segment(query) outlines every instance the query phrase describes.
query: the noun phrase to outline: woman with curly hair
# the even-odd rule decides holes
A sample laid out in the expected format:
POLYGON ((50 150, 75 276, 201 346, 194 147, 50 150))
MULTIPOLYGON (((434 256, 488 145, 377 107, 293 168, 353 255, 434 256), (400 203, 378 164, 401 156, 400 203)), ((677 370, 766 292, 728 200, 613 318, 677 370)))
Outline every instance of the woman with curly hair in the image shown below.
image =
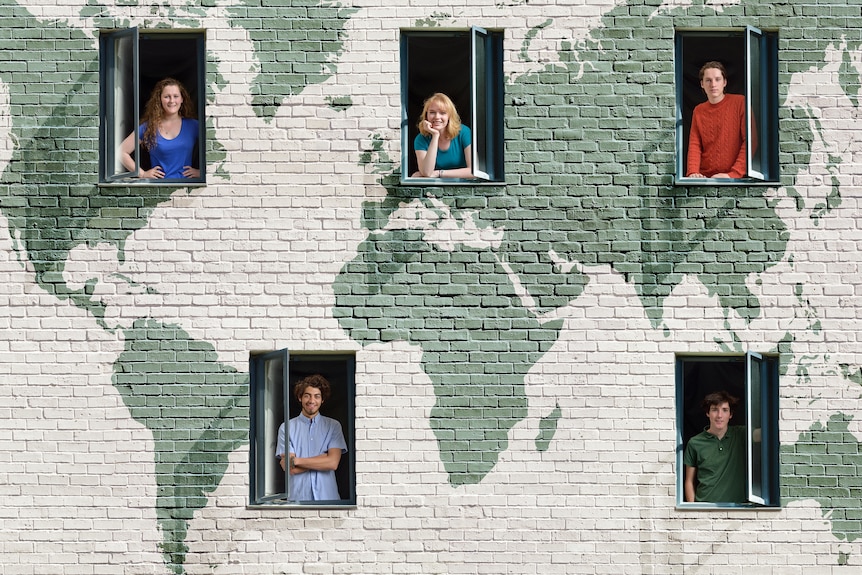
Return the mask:
POLYGON ((122 164, 129 170, 135 170, 135 161, 132 155, 135 149, 135 137, 139 138, 142 146, 147 149, 150 155, 152 168, 146 170, 139 168, 138 177, 145 179, 161 179, 200 178, 200 169, 192 167, 193 150, 198 140, 199 130, 199 123, 195 118, 194 103, 184 86, 178 80, 171 78, 164 78, 156 84, 146 105, 141 125, 123 141, 120 147, 122 164))

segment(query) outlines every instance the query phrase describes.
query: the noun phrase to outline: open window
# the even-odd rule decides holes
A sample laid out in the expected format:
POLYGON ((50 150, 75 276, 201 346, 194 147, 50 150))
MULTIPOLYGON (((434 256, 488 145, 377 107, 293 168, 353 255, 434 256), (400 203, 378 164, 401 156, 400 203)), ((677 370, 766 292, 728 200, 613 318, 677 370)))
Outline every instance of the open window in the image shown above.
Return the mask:
POLYGON ((779 493, 778 385, 778 357, 749 352, 744 355, 726 356, 678 356, 676 361, 677 415, 677 467, 678 507, 738 507, 747 508, 753 506, 776 507, 780 506, 779 493), (689 441, 709 427, 710 423, 702 406, 703 397, 723 390, 739 399, 729 425, 742 427, 745 436, 744 477, 734 477, 743 487, 746 502, 703 501, 690 504, 684 501, 684 453, 689 441))
POLYGON ((291 354, 287 349, 251 355, 249 364, 250 388, 250 505, 351 506, 356 505, 354 430, 355 356, 348 354, 321 355, 317 354, 291 354), (320 374, 330 383, 331 395, 320 407, 320 415, 333 419, 340 424, 347 450, 342 456, 335 474, 339 498, 322 500, 291 500, 291 475, 287 466, 283 471, 276 455, 279 427, 301 413, 301 406, 293 392, 294 384, 307 376, 320 374))
MULTIPOLYGON (((503 157, 504 151, 503 118, 504 93, 502 33, 474 27, 469 30, 453 31, 403 30, 401 42, 402 111, 402 181, 413 183, 428 182, 429 178, 412 178, 418 169, 414 147, 414 139, 419 132, 417 126, 425 99, 438 91, 452 98, 463 124, 470 126, 473 173, 477 180, 454 180, 461 185, 467 182, 504 182, 503 157)), ((430 180, 436 185, 446 182, 444 178, 430 180)))
POLYGON ((200 30, 156 30, 144 31, 137 28, 100 31, 100 128, 99 181, 103 184, 147 184, 162 183, 175 185, 179 182, 186 184, 202 184, 205 180, 205 100, 205 32, 200 30), (145 180, 137 178, 138 170, 152 168, 147 150, 136 137, 133 158, 136 164, 132 170, 122 164, 119 148, 122 142, 140 126, 145 106, 156 83, 169 76, 182 83, 194 104, 197 127, 196 142, 192 155, 192 167, 200 170, 200 178, 145 180))
POLYGON ((675 39, 675 51, 677 94, 676 155, 676 182, 680 184, 731 185, 773 184, 779 182, 778 149, 778 108, 777 35, 749 26, 745 29, 722 31, 677 31, 675 39), (707 100, 700 85, 699 71, 702 65, 710 61, 720 61, 727 70, 727 85, 724 93, 745 95, 746 172, 744 177, 736 179, 694 178, 686 177, 692 116, 695 106, 707 100))

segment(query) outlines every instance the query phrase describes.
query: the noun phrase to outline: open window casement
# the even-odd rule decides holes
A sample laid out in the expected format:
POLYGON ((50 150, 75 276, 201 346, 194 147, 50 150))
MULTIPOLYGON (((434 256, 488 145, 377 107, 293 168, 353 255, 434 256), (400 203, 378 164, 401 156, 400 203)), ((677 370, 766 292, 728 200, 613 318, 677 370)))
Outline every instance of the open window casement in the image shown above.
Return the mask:
POLYGON ((746 41, 746 140, 747 176, 760 181, 777 181, 777 139, 771 136, 777 134, 777 105, 769 87, 777 85, 777 79, 771 80, 773 71, 768 58, 768 42, 771 40, 755 27, 748 26, 745 33, 746 41))
POLYGON ((473 26, 468 30, 403 30, 401 42, 402 115, 402 180, 406 183, 451 183, 461 185, 504 182, 504 114, 503 37, 502 33, 473 26), (442 92, 452 99, 463 123, 471 128, 470 152, 474 179, 424 178, 412 175, 418 170, 413 140, 418 132, 416 125, 425 99, 436 92, 442 92))
POLYGON ((249 505, 264 507, 280 505, 334 507, 351 507, 356 505, 354 426, 355 358, 352 354, 291 353, 286 349, 262 353, 252 354, 249 361, 250 424, 249 435, 250 470, 249 491, 249 505), (330 382, 331 394, 321 407, 321 414, 336 420, 341 424, 348 450, 343 455, 335 475, 341 499, 331 500, 298 501, 290 499, 291 476, 287 465, 283 471, 276 455, 279 427, 285 422, 285 454, 289 453, 290 419, 302 411, 299 402, 293 395, 293 387, 300 379, 313 374, 320 374, 330 382))
POLYGON ((101 148, 100 159, 101 181, 114 181, 134 177, 139 173, 140 157, 139 141, 135 137, 135 169, 129 170, 122 164, 119 152, 119 147, 122 141, 140 125, 139 75, 139 35, 137 27, 113 32, 104 33, 100 36, 101 52, 103 57, 100 92, 103 100, 100 118, 100 136, 101 148))
POLYGON ((105 185, 125 185, 132 184, 155 185, 177 185, 178 181, 186 185, 202 185, 206 180, 205 47, 205 30, 176 29, 141 30, 134 27, 120 30, 101 30, 99 34, 100 56, 99 183, 105 185), (143 180, 136 178, 141 169, 149 169, 149 153, 136 137, 132 155, 135 163, 134 169, 128 169, 121 161, 120 145, 128 135, 138 131, 142 110, 157 82, 168 77, 176 79, 185 87, 194 106, 198 123, 197 143, 193 152, 192 165, 200 170, 200 178, 180 178, 157 180, 143 180))
POLYGON ((472 124, 474 128, 472 134, 472 155, 473 173, 478 178, 490 181, 503 181, 502 169, 503 117, 502 71, 499 65, 502 61, 502 57, 494 57, 497 48, 492 37, 483 28, 471 27, 472 60, 471 65, 472 124))
POLYGON ((284 349, 253 357, 250 361, 250 375, 257 384, 252 391, 251 405, 254 411, 251 444, 252 493, 250 502, 257 504, 284 502, 288 501, 290 474, 282 470, 275 455, 277 444, 279 426, 286 420, 289 412, 289 351, 284 349))
POLYGON ((777 33, 764 32, 751 25, 742 30, 693 30, 677 31, 675 39, 675 58, 677 91, 676 154, 675 182, 685 185, 735 185, 772 184, 779 182, 778 155, 778 112, 777 33), (689 139, 693 109, 704 100, 698 76, 701 66, 711 60, 720 61, 726 68, 728 73, 726 93, 744 94, 745 99, 746 173, 744 178, 691 178, 686 176, 689 139))

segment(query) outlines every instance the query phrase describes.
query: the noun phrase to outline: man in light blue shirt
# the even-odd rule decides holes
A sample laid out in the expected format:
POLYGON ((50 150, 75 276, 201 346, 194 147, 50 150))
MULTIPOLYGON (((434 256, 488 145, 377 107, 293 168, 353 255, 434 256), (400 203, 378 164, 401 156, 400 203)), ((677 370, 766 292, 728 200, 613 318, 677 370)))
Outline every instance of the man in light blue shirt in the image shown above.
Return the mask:
POLYGON ((319 414, 320 407, 330 397, 330 384, 323 376, 316 374, 298 381, 294 387, 294 393, 303 408, 301 414, 289 420, 289 432, 287 456, 285 458, 285 423, 279 427, 276 455, 283 470, 289 468, 289 500, 296 501, 340 500, 335 474, 342 455, 348 450, 339 421, 319 414))

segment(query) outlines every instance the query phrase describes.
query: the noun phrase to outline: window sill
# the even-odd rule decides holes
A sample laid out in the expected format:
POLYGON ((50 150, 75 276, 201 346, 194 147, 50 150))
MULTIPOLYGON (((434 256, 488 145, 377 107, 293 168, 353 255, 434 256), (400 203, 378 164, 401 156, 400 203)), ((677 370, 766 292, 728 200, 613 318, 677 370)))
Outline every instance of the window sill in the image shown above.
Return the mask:
POLYGON ((303 503, 283 501, 275 501, 267 503, 251 503, 246 505, 246 509, 253 510, 267 510, 274 511, 303 509, 301 510, 352 510, 358 507, 355 503, 335 503, 329 504, 317 502, 311 502, 303 503))
POLYGON ((207 187, 206 180, 178 179, 129 179, 107 182, 98 182, 98 187, 112 188, 157 187, 207 187))
POLYGON ((402 186, 432 186, 436 187, 443 186, 505 186, 505 181, 497 181, 477 179, 459 178, 432 178, 412 177, 401 179, 399 183, 402 186))
POLYGON ((674 186, 695 187, 701 187, 705 186, 714 187, 748 187, 757 186, 772 187, 781 185, 779 181, 771 180, 762 180, 751 178, 699 178, 675 177, 674 186))
POLYGON ((752 503, 719 503, 697 502, 693 503, 677 502, 675 508, 679 511, 722 511, 726 510, 737 511, 782 511, 781 505, 760 505, 752 503))

